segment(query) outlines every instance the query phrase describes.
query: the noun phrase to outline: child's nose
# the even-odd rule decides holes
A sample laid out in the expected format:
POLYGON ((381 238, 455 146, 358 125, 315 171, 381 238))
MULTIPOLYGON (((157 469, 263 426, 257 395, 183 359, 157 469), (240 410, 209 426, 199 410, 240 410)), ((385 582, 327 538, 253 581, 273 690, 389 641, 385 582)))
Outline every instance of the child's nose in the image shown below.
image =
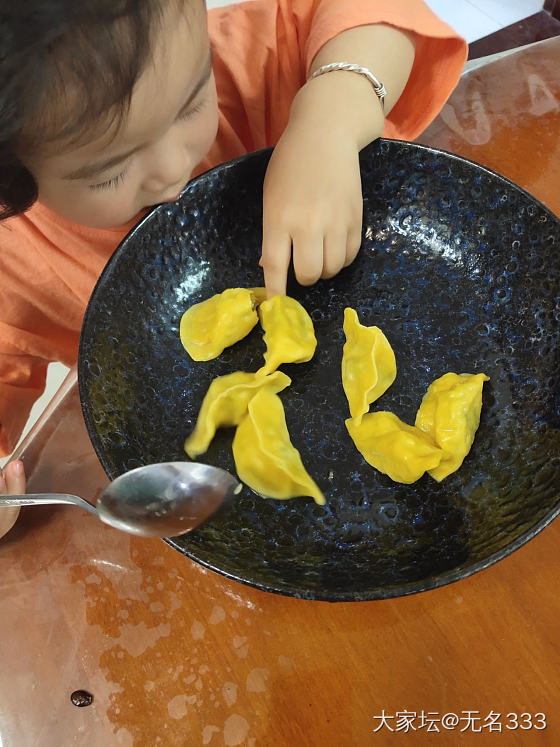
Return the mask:
POLYGON ((178 191, 186 184, 192 170, 191 161, 188 150, 183 144, 175 143, 171 140, 152 148, 149 159, 146 163, 145 177, 142 186, 145 191, 161 195, 168 197, 167 192, 178 191))

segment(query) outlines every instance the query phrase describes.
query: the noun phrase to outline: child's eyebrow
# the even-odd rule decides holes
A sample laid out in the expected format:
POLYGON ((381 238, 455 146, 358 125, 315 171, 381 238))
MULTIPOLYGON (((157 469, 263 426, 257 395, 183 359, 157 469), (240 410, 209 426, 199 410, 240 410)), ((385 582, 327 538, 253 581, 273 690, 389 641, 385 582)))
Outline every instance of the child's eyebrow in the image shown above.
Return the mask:
MULTIPOLYGON (((138 151, 142 149, 143 144, 124 152, 102 162, 88 164, 73 171, 61 178, 67 180, 75 180, 88 179, 97 176, 119 164, 138 151)), ((188 99, 181 107, 180 112, 187 110, 194 100, 200 91, 207 83, 212 73, 212 52, 210 51, 203 69, 201 76, 190 93, 188 99)))

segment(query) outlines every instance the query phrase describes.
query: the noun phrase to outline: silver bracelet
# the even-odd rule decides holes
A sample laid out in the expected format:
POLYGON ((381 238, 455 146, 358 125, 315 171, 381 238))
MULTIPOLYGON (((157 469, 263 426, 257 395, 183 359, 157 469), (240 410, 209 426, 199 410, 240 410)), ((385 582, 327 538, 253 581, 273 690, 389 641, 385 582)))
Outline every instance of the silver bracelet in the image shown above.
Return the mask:
POLYGON ((387 94, 386 88, 373 74, 370 70, 360 65, 347 62, 336 62, 321 66, 307 79, 310 80, 323 74, 334 71, 348 71, 357 73, 367 78, 370 82, 380 102, 383 113, 384 111, 384 99, 387 94))

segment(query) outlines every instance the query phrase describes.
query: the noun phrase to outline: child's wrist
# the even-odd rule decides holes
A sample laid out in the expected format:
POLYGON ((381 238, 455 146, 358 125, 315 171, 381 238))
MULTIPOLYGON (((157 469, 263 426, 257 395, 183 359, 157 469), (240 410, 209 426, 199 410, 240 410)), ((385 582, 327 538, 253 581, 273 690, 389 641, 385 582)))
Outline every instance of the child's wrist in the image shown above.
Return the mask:
POLYGON ((316 128, 332 127, 340 130, 345 136, 353 139, 359 151, 373 140, 381 136, 384 124, 384 117, 381 104, 367 79, 348 71, 334 71, 308 81, 300 90, 293 101, 290 116, 290 122, 295 121, 316 128))

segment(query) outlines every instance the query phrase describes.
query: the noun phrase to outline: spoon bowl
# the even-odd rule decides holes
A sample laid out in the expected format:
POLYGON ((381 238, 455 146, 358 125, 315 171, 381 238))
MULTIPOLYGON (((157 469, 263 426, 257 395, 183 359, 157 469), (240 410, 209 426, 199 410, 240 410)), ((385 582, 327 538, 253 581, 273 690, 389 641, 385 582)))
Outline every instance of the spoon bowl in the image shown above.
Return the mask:
POLYGON ((0 506, 35 505, 67 503, 79 506, 95 515, 106 524, 134 535, 150 537, 171 537, 186 534, 214 514, 222 504, 240 491, 241 485, 229 472, 215 467, 198 463, 177 461, 147 465, 124 473, 111 482, 102 492, 95 506, 77 496, 66 494, 46 494, 0 495, 0 506))

